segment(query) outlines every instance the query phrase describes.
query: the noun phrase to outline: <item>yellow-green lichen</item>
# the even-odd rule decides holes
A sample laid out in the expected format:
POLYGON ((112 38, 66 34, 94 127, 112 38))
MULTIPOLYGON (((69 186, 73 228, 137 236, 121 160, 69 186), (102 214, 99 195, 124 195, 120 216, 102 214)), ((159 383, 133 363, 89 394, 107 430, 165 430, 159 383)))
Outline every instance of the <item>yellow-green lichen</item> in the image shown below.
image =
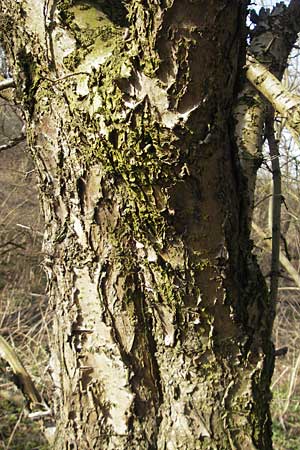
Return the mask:
POLYGON ((64 63, 69 70, 76 68, 82 71, 89 70, 93 67, 98 67, 111 55, 118 42, 120 42, 123 31, 121 27, 112 22, 101 7, 101 3, 96 5, 95 2, 81 1, 83 2, 75 2, 67 11, 68 15, 64 19, 66 24, 74 36, 76 41, 76 49, 64 58, 64 63))

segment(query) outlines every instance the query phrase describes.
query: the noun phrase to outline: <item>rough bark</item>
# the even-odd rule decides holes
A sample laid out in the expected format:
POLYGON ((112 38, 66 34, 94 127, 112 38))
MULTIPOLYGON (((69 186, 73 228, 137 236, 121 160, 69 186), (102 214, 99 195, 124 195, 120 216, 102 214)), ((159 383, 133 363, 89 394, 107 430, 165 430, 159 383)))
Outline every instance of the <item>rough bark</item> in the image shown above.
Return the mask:
POLYGON ((6 48, 10 49, 13 75, 26 116, 28 139, 39 176, 41 197, 46 224, 44 252, 49 281, 49 292, 55 315, 51 364, 55 388, 53 399, 57 425, 54 449, 187 449, 271 449, 270 395, 269 384, 273 366, 273 348, 270 338, 273 316, 264 281, 252 256, 247 224, 248 212, 242 200, 239 167, 235 164, 237 151, 232 136, 232 109, 239 69, 244 63, 246 1, 137 0, 127 3, 127 13, 120 1, 24 1, 0 0, 1 25, 6 48))
MULTIPOLYGON (((249 81, 244 82, 243 87, 239 93, 235 108, 235 116, 236 120, 235 135, 239 151, 239 156, 243 174, 246 182, 249 205, 249 227, 251 225, 254 203, 254 195, 257 172, 263 160, 262 144, 267 111, 267 101, 258 93, 263 91, 259 88, 263 81, 261 76, 256 78, 253 84, 253 80, 258 68, 262 69, 267 80, 263 94, 268 100, 272 102, 275 108, 274 101, 278 92, 274 92, 275 83, 268 83, 268 78, 273 76, 281 81, 291 51, 297 40, 300 29, 300 5, 298 0, 291 0, 287 7, 282 1, 278 3, 271 9, 261 8, 258 15, 253 9, 249 15, 254 27, 250 34, 250 44, 247 52, 256 62, 250 61, 246 70, 246 76, 249 81)), ((282 99, 280 112, 291 117, 295 109, 295 101, 292 105, 289 95, 282 99)))
POLYGON ((275 120, 275 116, 273 108, 269 106, 268 114, 266 120, 266 128, 265 132, 268 143, 271 160, 272 174, 272 193, 270 205, 270 229, 272 237, 271 273, 270 274, 270 299, 273 304, 277 304, 278 294, 278 289, 280 270, 280 252, 281 230, 281 206, 282 200, 281 177, 279 145, 279 141, 276 139, 274 127, 275 120))

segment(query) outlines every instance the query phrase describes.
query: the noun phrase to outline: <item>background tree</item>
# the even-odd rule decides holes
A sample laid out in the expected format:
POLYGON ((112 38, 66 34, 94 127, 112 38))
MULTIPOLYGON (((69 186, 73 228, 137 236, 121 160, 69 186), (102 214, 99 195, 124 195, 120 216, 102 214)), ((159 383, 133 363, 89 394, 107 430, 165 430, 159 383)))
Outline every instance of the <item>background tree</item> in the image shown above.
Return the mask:
POLYGON ((244 78, 247 2, 158 2, 154 1, 116 2, 70 1, 24 2, 0 1, 2 37, 10 56, 15 83, 26 115, 28 140, 40 181, 40 192, 46 224, 44 251, 51 300, 55 313, 52 366, 55 389, 54 408, 57 421, 55 448, 157 448, 161 449, 222 448, 271 448, 270 395, 269 386, 273 368, 273 347, 270 339, 274 312, 263 278, 251 253, 247 186, 238 162, 238 151, 234 137, 234 104, 244 78))

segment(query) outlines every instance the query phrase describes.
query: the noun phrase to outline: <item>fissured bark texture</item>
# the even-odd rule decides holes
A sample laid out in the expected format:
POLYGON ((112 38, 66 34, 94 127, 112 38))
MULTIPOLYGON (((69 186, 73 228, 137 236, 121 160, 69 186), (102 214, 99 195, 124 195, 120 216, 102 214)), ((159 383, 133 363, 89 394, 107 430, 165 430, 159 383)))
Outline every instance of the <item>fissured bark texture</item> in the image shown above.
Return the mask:
POLYGON ((125 6, 119 1, 0 1, 2 35, 10 54, 19 97, 26 113, 28 138, 40 181, 41 200, 46 222, 44 252, 49 281, 49 292, 55 315, 51 363, 55 393, 52 400, 57 421, 54 449, 132 449, 136 450, 251 449, 268 450, 272 448, 269 409, 269 386, 273 362, 270 337, 272 317, 264 281, 252 256, 247 226, 247 213, 232 134, 232 106, 244 58, 246 1, 138 0, 125 2, 125 6))

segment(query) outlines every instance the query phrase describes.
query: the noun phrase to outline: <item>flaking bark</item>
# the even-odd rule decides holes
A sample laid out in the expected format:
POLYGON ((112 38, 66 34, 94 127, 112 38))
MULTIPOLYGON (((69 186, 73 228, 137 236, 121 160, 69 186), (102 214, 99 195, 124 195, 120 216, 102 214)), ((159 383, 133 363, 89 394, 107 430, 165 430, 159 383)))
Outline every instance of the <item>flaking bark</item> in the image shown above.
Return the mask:
POLYGON ((294 131, 299 113, 295 105, 295 98, 284 91, 280 83, 291 51, 297 40, 300 29, 300 6, 298 0, 291 0, 287 7, 283 2, 278 3, 271 9, 261 8, 258 15, 252 10, 250 15, 254 28, 250 33, 251 42, 247 50, 248 56, 248 63, 246 69, 246 79, 238 95, 235 108, 235 117, 236 123, 235 134, 242 171, 246 181, 249 207, 248 221, 250 228, 253 214, 255 185, 257 172, 263 160, 262 146, 264 129, 268 107, 265 99, 271 102, 278 111, 291 120, 290 128, 294 131), (277 98, 279 91, 282 98, 277 98), (296 117, 293 121, 294 112, 296 117))
POLYGON ((247 224, 248 211, 240 200, 241 189, 236 150, 231 138, 233 97, 239 68, 244 64, 243 42, 247 2, 199 1, 128 1, 126 13, 120 2, 65 1, 45 2, 39 0, 18 2, 3 0, 0 4, 3 34, 7 49, 11 49, 14 77, 26 114, 29 143, 39 176, 41 197, 46 224, 44 252, 49 281, 49 292, 55 315, 51 364, 55 389, 54 410, 57 420, 55 449, 168 449, 271 449, 270 395, 269 386, 273 363, 273 348, 270 340, 272 315, 264 281, 252 256, 247 224))

